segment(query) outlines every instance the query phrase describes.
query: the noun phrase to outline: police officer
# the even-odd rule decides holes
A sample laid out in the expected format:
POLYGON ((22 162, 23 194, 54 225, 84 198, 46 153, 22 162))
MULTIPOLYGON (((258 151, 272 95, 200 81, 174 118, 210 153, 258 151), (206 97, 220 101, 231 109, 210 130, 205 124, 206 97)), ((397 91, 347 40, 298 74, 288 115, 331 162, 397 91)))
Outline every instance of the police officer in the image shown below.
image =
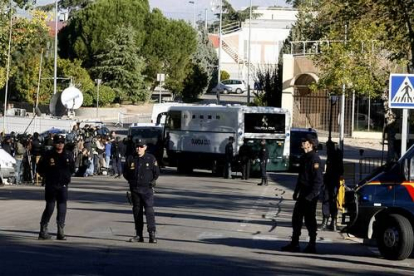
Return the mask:
POLYGON ((249 147, 247 139, 244 139, 244 142, 242 146, 240 147, 239 152, 239 156, 242 168, 242 179, 247 180, 249 179, 250 174, 250 170, 251 160, 252 154, 250 146, 249 147))
POLYGON ((261 146, 259 154, 259 158, 261 173, 261 183, 257 184, 260 186, 263 185, 267 186, 268 185, 267 172, 267 161, 269 157, 268 148, 267 150, 266 141, 265 139, 261 140, 261 146))
POLYGON ((327 151, 326 170, 324 176, 324 183, 322 191, 322 207, 323 219, 321 227, 321 230, 326 230, 327 228, 332 231, 336 231, 337 218, 338 209, 337 204, 337 197, 340 184, 340 179, 343 174, 343 160, 342 151, 335 148, 335 144, 330 140, 326 143, 327 151), (331 222, 328 228, 328 223, 329 217, 331 217, 331 222))
POLYGON ((154 203, 154 194, 153 187, 155 187, 156 181, 160 174, 160 170, 156 158, 152 155, 146 152, 147 147, 143 140, 139 139, 136 144, 136 153, 138 154, 128 156, 123 171, 123 175, 129 184, 131 195, 133 208, 133 212, 136 232, 136 236, 130 239, 130 242, 144 242, 143 235, 143 210, 145 207, 145 212, 147 224, 147 229, 149 233, 149 243, 156 243, 157 241, 155 234, 156 231, 155 216, 153 207, 154 203))
POLYGON ((61 135, 55 135, 53 139, 54 149, 46 152, 40 159, 37 166, 37 172, 44 178, 45 186, 45 196, 46 206, 41 218, 39 239, 44 240, 52 239, 47 230, 47 226, 54 211, 55 204, 57 201, 57 225, 58 229, 57 238, 59 240, 66 240, 64 229, 67 208, 68 186, 71 180, 71 176, 75 170, 73 155, 68 152, 64 149, 65 143, 65 138, 61 135))
POLYGON ((231 135, 228 139, 228 142, 225 148, 225 167, 224 178, 228 178, 227 179, 231 178, 232 171, 231 170, 233 158, 233 147, 234 139, 231 135))
POLYGON ((302 139, 302 148, 305 152, 300 159, 300 165, 298 178, 293 197, 296 202, 292 217, 293 234, 291 243, 283 247, 282 246, 282 251, 296 252, 300 251, 299 242, 303 220, 305 217, 305 224, 308 230, 310 239, 308 244, 304 251, 306 253, 316 253, 316 238, 317 232, 316 213, 316 209, 319 192, 323 181, 322 176, 321 160, 315 150, 318 141, 308 134, 306 138, 302 139))

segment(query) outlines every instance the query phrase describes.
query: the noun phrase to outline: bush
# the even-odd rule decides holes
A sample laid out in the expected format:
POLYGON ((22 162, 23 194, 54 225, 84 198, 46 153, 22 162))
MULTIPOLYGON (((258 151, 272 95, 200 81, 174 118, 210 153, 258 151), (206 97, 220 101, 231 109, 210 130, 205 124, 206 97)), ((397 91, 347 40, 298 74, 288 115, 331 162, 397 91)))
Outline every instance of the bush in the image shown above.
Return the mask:
POLYGON ((230 74, 226 71, 225 70, 221 70, 220 79, 221 81, 226 80, 230 78, 230 74))
MULTIPOLYGON (((104 106, 110 104, 112 104, 114 101, 116 96, 115 92, 111 87, 103 85, 102 84, 99 88, 99 106, 104 106)), ((97 97, 97 93, 96 91, 93 95, 93 100, 96 105, 97 97)))

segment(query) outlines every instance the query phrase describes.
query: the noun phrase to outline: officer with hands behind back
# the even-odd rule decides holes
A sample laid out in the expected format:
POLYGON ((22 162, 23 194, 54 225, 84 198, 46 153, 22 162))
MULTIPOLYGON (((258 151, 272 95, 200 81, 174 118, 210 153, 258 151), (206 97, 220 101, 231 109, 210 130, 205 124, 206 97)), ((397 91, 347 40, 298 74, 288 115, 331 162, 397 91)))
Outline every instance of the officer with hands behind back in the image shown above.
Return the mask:
POLYGON ((41 228, 39 235, 39 240, 45 240, 52 239, 47 230, 47 226, 55 208, 55 204, 57 201, 57 225, 58 229, 57 238, 59 240, 66 240, 64 229, 67 208, 68 186, 71 180, 71 176, 75 170, 75 165, 73 155, 65 150, 65 137, 61 135, 55 135, 53 138, 53 144, 54 148, 46 152, 40 159, 37 166, 37 172, 44 178, 45 188, 45 196, 46 206, 42 215, 40 224, 41 228))
POLYGON ((291 243, 283 247, 282 246, 282 251, 296 252, 300 251, 299 242, 303 220, 305 217, 305 224, 308 230, 310 239, 308 245, 303 252, 308 253, 316 253, 316 237, 317 233, 316 210, 319 193, 323 182, 321 161, 319 156, 316 152, 317 142, 311 135, 307 135, 305 139, 303 137, 301 146, 304 152, 300 159, 300 165, 298 178, 294 193, 292 198, 296 201, 292 217, 292 223, 293 231, 291 243))
POLYGON ((124 166, 123 174, 124 178, 128 181, 131 194, 133 208, 133 212, 136 232, 136 236, 130 239, 130 242, 144 242, 143 235, 143 210, 145 207, 145 212, 147 224, 147 229, 149 233, 149 243, 156 243, 157 241, 155 234, 156 230, 154 208, 153 210, 154 200, 154 194, 153 187, 155 187, 156 181, 160 174, 160 170, 156 158, 152 155, 146 152, 147 146, 140 138, 135 145, 137 154, 129 155, 124 166))

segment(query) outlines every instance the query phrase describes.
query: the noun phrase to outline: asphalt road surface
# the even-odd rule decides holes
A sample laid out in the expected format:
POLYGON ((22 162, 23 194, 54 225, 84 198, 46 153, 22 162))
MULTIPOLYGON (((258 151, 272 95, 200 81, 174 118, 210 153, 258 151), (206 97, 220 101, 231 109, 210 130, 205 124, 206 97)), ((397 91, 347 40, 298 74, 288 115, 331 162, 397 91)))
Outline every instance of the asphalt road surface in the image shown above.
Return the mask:
MULTIPOLYGON (((158 244, 149 244, 147 234, 144 243, 128 243, 129 238, 135 235, 131 207, 126 201, 125 193, 127 189, 126 180, 106 176, 74 178, 70 186, 66 232, 68 241, 37 241, 40 217, 44 207, 43 188, 38 186, 0 186, 0 275, 11 275, 16 276, 33 275, 222 275, 414 275, 414 258, 393 262, 380 258, 376 250, 338 233, 321 231, 318 235, 318 254, 292 253, 281 252, 279 248, 288 242, 291 234, 292 190, 297 176, 287 173, 270 175, 272 180, 267 187, 256 186, 258 180, 225 179, 213 177, 208 172, 197 172, 190 176, 178 175, 174 169, 165 169, 157 184, 155 205, 158 239, 158 244)), ((56 234, 55 213, 48 228, 52 234, 56 234)), ((306 246, 307 230, 303 229, 301 240, 301 248, 306 246)))

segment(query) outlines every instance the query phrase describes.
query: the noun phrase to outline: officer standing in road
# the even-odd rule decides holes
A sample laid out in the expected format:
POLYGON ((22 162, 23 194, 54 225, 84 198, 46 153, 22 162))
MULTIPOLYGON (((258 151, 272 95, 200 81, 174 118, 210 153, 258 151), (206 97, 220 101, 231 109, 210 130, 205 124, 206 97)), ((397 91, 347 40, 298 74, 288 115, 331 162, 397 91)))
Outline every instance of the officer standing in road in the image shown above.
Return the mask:
POLYGON ((54 149, 47 151, 40 159, 37 166, 37 172, 44 178, 45 188, 45 196, 46 206, 41 218, 40 227, 39 240, 45 240, 52 239, 47 230, 47 226, 55 208, 55 204, 57 201, 57 226, 58 230, 57 237, 58 240, 66 240, 64 232, 65 221, 67 209, 68 187, 71 180, 71 176, 75 170, 75 165, 73 155, 64 149, 65 143, 65 137, 61 135, 55 135, 53 139, 54 149))
POLYGON ((322 207, 323 219, 321 227, 321 230, 326 230, 327 228, 332 231, 336 231, 337 218, 338 211, 337 202, 338 193, 340 185, 340 180, 343 175, 343 158, 342 151, 335 148, 335 144, 330 140, 326 143, 327 151, 326 170, 324 176, 324 183, 322 191, 322 207), (331 217, 331 222, 328 228, 328 223, 329 217, 331 217))
POLYGON ((232 171, 233 153, 233 147, 234 139, 231 135, 228 139, 228 142, 225 148, 225 167, 224 178, 230 179, 232 175, 232 171))
POLYGON ((266 141, 267 140, 263 139, 261 141, 261 146, 259 154, 259 158, 261 173, 261 183, 257 184, 260 186, 262 185, 266 186, 268 185, 267 170, 267 163, 269 156, 268 150, 266 145, 266 141))
POLYGON ((240 146, 239 152, 239 156, 241 164, 242 170, 242 179, 247 180, 249 179, 250 173, 250 169, 252 154, 250 146, 248 144, 248 140, 244 138, 244 142, 242 146, 240 146))
POLYGON ((143 233, 143 228, 144 224, 143 219, 143 210, 145 207, 145 212, 150 243, 158 243, 155 235, 156 231, 155 216, 153 207, 154 203, 154 188, 156 184, 156 181, 160 174, 160 170, 156 158, 152 155, 146 152, 147 147, 143 140, 139 139, 136 144, 136 155, 129 155, 125 164, 123 172, 123 175, 128 182, 131 194, 133 208, 133 212, 136 232, 136 236, 130 239, 130 242, 144 242, 143 233))
POLYGON ((308 230, 310 239, 308 244, 304 251, 306 253, 316 253, 316 237, 317 233, 316 210, 318 197, 323 180, 322 175, 321 160, 315 150, 317 146, 317 140, 310 135, 307 135, 306 138, 302 139, 302 148, 305 152, 300 159, 300 165, 298 178, 293 197, 296 202, 293 212, 292 219, 293 234, 291 243, 283 247, 282 246, 282 251, 296 252, 300 251, 299 242, 303 220, 305 217, 305 224, 308 230))

